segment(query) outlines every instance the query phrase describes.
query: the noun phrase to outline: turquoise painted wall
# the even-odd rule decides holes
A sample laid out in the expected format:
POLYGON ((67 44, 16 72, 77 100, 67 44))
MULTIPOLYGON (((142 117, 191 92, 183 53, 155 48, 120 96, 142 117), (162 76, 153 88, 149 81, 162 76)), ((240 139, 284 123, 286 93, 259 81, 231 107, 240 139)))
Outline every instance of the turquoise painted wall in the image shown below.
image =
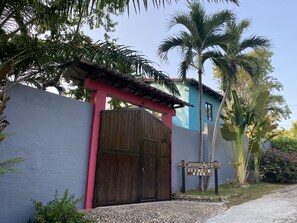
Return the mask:
MULTIPOLYGON (((193 85, 188 82, 176 82, 176 85, 181 95, 176 97, 180 98, 180 99, 194 105, 194 107, 188 107, 180 108, 176 109, 176 115, 173 119, 173 125, 197 131, 199 130, 199 119, 198 115, 199 107, 199 93, 197 85, 193 85)), ((204 92, 203 97, 202 111, 203 119, 203 123, 207 123, 213 126, 215 121, 216 116, 220 103, 218 99, 204 92), (206 118, 205 101, 212 105, 212 115, 213 119, 211 121, 206 118)), ((159 89, 165 92, 170 93, 165 87, 155 83, 151 82, 150 85, 159 89)))
MULTIPOLYGON (((207 123, 213 126, 214 124, 220 103, 218 99, 211 95, 204 92, 203 94, 202 105, 202 123, 207 123), (206 116, 206 112, 205 105, 206 102, 212 105, 212 120, 208 120, 206 116)), ((189 90, 189 103, 195 106, 191 107, 189 113, 189 120, 191 120, 189 123, 189 129, 199 131, 199 90, 196 85, 191 85, 190 83, 189 90)))
MULTIPOLYGON (((174 125, 177 126, 189 129, 189 107, 187 106, 185 107, 176 109, 176 116, 173 117, 173 121, 172 119, 174 125)), ((176 96, 180 99, 187 102, 189 101, 189 90, 188 83, 183 84, 181 83, 176 83, 176 85, 180 93, 180 96, 176 96)), ((165 92, 170 93, 166 87, 165 89, 165 87, 155 83, 150 83, 150 85, 159 89, 165 92)))

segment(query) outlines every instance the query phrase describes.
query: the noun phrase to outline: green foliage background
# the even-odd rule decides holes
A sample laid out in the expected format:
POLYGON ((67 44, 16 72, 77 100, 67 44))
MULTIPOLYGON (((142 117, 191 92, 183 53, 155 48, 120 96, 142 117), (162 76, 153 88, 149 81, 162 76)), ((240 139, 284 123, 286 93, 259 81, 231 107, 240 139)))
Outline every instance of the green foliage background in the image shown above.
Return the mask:
POLYGON ((297 152, 297 138, 282 137, 278 137, 271 140, 272 148, 285 152, 297 152))

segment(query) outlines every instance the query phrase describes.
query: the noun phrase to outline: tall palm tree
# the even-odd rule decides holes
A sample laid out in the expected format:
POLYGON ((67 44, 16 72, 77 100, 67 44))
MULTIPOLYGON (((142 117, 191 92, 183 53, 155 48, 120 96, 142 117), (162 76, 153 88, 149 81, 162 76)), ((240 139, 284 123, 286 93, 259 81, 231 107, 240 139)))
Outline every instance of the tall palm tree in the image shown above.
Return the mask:
MULTIPOLYGON (((162 60, 167 60, 167 56, 170 50, 172 50, 176 48, 180 50, 182 54, 182 59, 179 68, 179 73, 182 78, 186 78, 187 72, 190 68, 194 68, 198 70, 199 90, 199 139, 200 143, 199 148, 199 161, 203 162, 202 119, 202 97, 203 93, 202 86, 202 82, 203 64, 205 60, 210 58, 207 52, 212 48, 218 46, 224 46, 230 39, 230 34, 221 34, 220 32, 224 26, 225 23, 234 17, 231 11, 227 10, 221 11, 212 15, 207 15, 202 6, 197 2, 188 2, 188 7, 190 11, 187 13, 177 12, 170 18, 169 29, 177 25, 181 25, 186 30, 180 32, 173 36, 169 37, 162 42, 158 48, 158 54, 162 60)), ((203 178, 199 176, 199 189, 203 191, 203 178)))
MULTIPOLYGON (((253 36, 242 39, 243 32, 250 26, 250 20, 245 19, 237 23, 235 20, 228 21, 226 30, 226 34, 233 35, 232 41, 228 44, 222 47, 223 51, 210 51, 205 55, 205 59, 210 58, 213 62, 219 73, 222 85, 224 91, 224 95, 217 113, 213 134, 210 155, 210 162, 214 161, 215 146, 216 142, 219 121, 222 110, 226 100, 229 96, 232 87, 237 81, 237 77, 240 72, 245 72, 252 80, 256 80, 261 73, 262 69, 259 62, 259 58, 251 54, 251 50, 256 51, 260 49, 267 49, 270 45, 269 40, 263 37, 259 36, 253 36)), ((208 191, 209 187, 210 178, 207 178, 206 188, 208 191)))

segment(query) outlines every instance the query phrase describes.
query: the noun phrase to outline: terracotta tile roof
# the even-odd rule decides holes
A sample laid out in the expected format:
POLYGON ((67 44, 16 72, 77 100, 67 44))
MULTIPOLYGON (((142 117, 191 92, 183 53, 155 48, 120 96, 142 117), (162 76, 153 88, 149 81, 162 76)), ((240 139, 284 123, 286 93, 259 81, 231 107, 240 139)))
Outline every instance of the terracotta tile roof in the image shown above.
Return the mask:
POLYGON ((77 81, 82 81, 88 78, 94 80, 100 81, 100 82, 113 87, 120 89, 121 91, 128 92, 153 102, 158 103, 167 107, 174 108, 178 108, 192 105, 178 98, 160 90, 149 85, 142 81, 136 79, 128 75, 118 72, 99 64, 83 59, 78 62, 74 63, 71 67, 67 72, 67 78, 77 81))

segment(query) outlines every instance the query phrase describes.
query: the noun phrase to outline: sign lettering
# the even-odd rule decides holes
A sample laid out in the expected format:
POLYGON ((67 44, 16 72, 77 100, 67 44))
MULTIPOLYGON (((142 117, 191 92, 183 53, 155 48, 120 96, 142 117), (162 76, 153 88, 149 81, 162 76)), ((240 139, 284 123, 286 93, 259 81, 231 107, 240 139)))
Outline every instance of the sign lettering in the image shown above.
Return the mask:
POLYGON ((212 172, 211 169, 187 169, 187 175, 194 176, 212 176, 212 172))
POLYGON ((178 163, 178 166, 188 168, 207 169, 217 169, 221 168, 221 163, 219 162, 189 162, 185 161, 183 162, 178 163))

